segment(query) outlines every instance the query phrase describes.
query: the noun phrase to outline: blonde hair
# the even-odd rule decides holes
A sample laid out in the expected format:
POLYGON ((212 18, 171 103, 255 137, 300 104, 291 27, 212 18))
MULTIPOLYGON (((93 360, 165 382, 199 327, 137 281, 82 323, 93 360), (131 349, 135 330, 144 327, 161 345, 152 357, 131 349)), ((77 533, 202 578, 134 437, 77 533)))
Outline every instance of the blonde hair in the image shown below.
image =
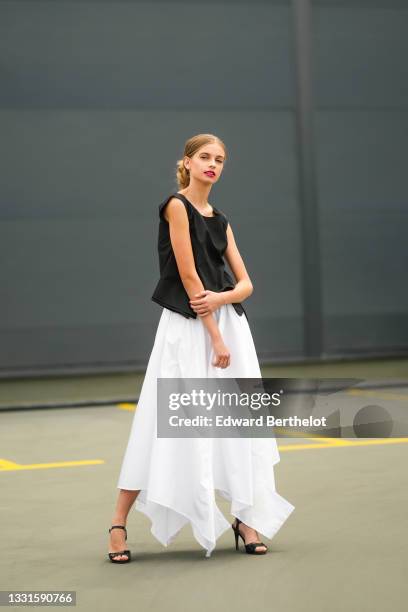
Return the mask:
POLYGON ((188 139, 185 144, 182 159, 177 161, 176 174, 176 180, 179 188, 184 188, 189 185, 190 179, 189 170, 184 165, 184 156, 191 157, 203 146, 207 144, 216 143, 220 145, 224 149, 225 155, 225 159, 226 161, 227 152, 226 147, 222 140, 213 134, 198 134, 188 139))

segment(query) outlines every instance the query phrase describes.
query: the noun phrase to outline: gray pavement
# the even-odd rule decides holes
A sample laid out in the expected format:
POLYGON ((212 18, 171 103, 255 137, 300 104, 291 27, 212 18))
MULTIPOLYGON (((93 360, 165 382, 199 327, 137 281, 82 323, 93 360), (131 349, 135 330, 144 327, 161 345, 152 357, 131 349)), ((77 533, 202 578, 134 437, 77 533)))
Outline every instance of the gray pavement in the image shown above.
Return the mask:
MULTIPOLYGON (((128 518, 129 543, 134 561, 127 565, 112 565, 107 558, 108 530, 116 494, 116 483, 124 446, 133 413, 113 407, 2 413, 2 457, 34 468, 2 470, 1 475, 1 496, 2 554, 0 560, 1 589, 6 590, 50 589, 77 590, 77 609, 86 610, 137 609, 150 610, 187 608, 196 611, 229 607, 239 611, 253 608, 284 611, 325 610, 404 610, 406 606, 408 481, 406 467, 408 448, 406 443, 364 446, 328 447, 281 451, 281 462, 276 468, 277 490, 295 505, 295 511, 275 537, 269 542, 270 553, 261 557, 253 557, 234 551, 232 530, 221 537, 212 556, 208 560, 187 525, 166 549, 151 535, 149 519, 133 509, 128 518), (96 461, 102 462, 63 466, 64 461, 96 461)), ((279 446, 285 448, 305 441, 278 439, 279 446)), ((218 496, 219 507, 229 519, 229 504, 218 496)))
MULTIPOLYGON (((253 609, 284 612, 311 611, 401 611, 407 608, 408 479, 406 465, 408 458, 408 439, 389 441, 371 440, 369 445, 350 440, 350 445, 332 444, 319 446, 306 439, 278 439, 281 461, 275 468, 277 491, 295 505, 295 510, 274 538, 267 541, 270 553, 257 557, 235 552, 232 530, 221 536, 210 559, 193 537, 190 526, 184 527, 171 545, 165 549, 152 535, 148 518, 133 509, 128 518, 128 542, 134 561, 125 565, 112 565, 107 558, 109 528, 117 492, 117 478, 133 415, 132 405, 112 405, 92 407, 4 411, 0 413, 0 459, 2 550, 0 561, 0 585, 2 590, 76 590, 78 610, 190 610, 194 612, 231 609, 237 612, 253 609)), ((226 518, 232 522, 229 503, 218 495, 217 501, 226 518)), ((399 401, 404 401, 403 392, 399 390, 399 401)), ((299 376, 292 371, 285 376, 299 376)))

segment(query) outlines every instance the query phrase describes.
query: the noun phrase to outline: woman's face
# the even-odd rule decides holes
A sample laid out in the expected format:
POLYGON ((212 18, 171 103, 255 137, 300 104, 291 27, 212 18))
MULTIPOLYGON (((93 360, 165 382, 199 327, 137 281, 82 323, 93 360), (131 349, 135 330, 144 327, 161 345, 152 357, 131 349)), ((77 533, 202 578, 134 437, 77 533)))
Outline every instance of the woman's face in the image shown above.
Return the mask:
POLYGON ((190 158, 186 156, 184 159, 185 166, 190 170, 190 182, 192 177, 201 182, 214 184, 219 178, 223 169, 225 158, 225 153, 223 147, 216 143, 212 143, 203 146, 190 158))

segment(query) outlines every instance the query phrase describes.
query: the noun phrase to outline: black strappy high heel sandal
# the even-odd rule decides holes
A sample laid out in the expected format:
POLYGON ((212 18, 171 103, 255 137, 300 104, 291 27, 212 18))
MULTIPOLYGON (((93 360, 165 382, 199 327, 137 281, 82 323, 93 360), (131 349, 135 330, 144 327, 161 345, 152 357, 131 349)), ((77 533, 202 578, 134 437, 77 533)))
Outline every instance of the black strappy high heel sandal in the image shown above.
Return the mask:
MULTIPOLYGON (((130 550, 122 550, 124 551, 114 552, 109 552, 108 554, 109 558, 112 563, 126 563, 130 562, 131 558, 131 555, 130 550), (126 555, 128 559, 116 559, 113 557, 119 556, 123 556, 121 555, 126 555)), ((121 525, 114 525, 109 529, 109 533, 110 533, 112 529, 117 528, 124 529, 126 535, 125 536, 125 540, 127 540, 127 531, 125 526, 121 525)))
POLYGON ((264 543, 260 542, 253 542, 246 544, 243 536, 239 530, 239 524, 243 522, 236 517, 236 523, 231 525, 235 535, 236 550, 239 550, 238 541, 240 536, 242 538, 245 547, 246 553, 251 554, 259 555, 266 554, 268 547, 264 543), (265 550, 256 550, 260 546, 265 547, 265 550))

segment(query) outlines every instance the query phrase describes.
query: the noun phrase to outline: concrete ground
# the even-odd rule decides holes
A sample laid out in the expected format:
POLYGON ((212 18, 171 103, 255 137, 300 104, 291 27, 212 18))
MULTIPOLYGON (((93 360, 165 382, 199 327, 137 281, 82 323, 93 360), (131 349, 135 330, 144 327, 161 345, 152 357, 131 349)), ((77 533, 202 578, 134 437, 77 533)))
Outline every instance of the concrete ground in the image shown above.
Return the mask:
MULTIPOLYGON (((208 609, 241 611, 253 609, 298 612, 406 610, 408 591, 406 577, 408 573, 408 478, 407 474, 408 438, 383 440, 318 442, 302 439, 278 439, 281 461, 275 468, 277 491, 296 506, 294 512, 272 540, 263 539, 270 546, 268 555, 257 557, 235 552, 233 533, 228 531, 219 539, 210 559, 193 537, 190 526, 186 526, 167 549, 151 535, 149 519, 133 509, 128 517, 128 544, 134 560, 126 565, 112 565, 107 558, 109 528, 117 492, 118 474, 135 407, 126 401, 96 406, 41 408, 47 402, 86 402, 137 397, 143 376, 124 375, 24 381, 3 381, 0 389, 0 479, 1 485, 0 514, 1 528, 0 590, 76 590, 77 610, 186 610, 200 612, 208 609), (30 397, 37 409, 12 409, 29 403, 30 397)), ((262 368, 263 376, 382 377, 408 378, 406 360, 389 361, 300 367, 262 368)), ((232 522, 228 502, 218 495, 217 501, 226 518, 232 522)), ((400 388, 393 401, 406 402, 408 391, 400 388)))

